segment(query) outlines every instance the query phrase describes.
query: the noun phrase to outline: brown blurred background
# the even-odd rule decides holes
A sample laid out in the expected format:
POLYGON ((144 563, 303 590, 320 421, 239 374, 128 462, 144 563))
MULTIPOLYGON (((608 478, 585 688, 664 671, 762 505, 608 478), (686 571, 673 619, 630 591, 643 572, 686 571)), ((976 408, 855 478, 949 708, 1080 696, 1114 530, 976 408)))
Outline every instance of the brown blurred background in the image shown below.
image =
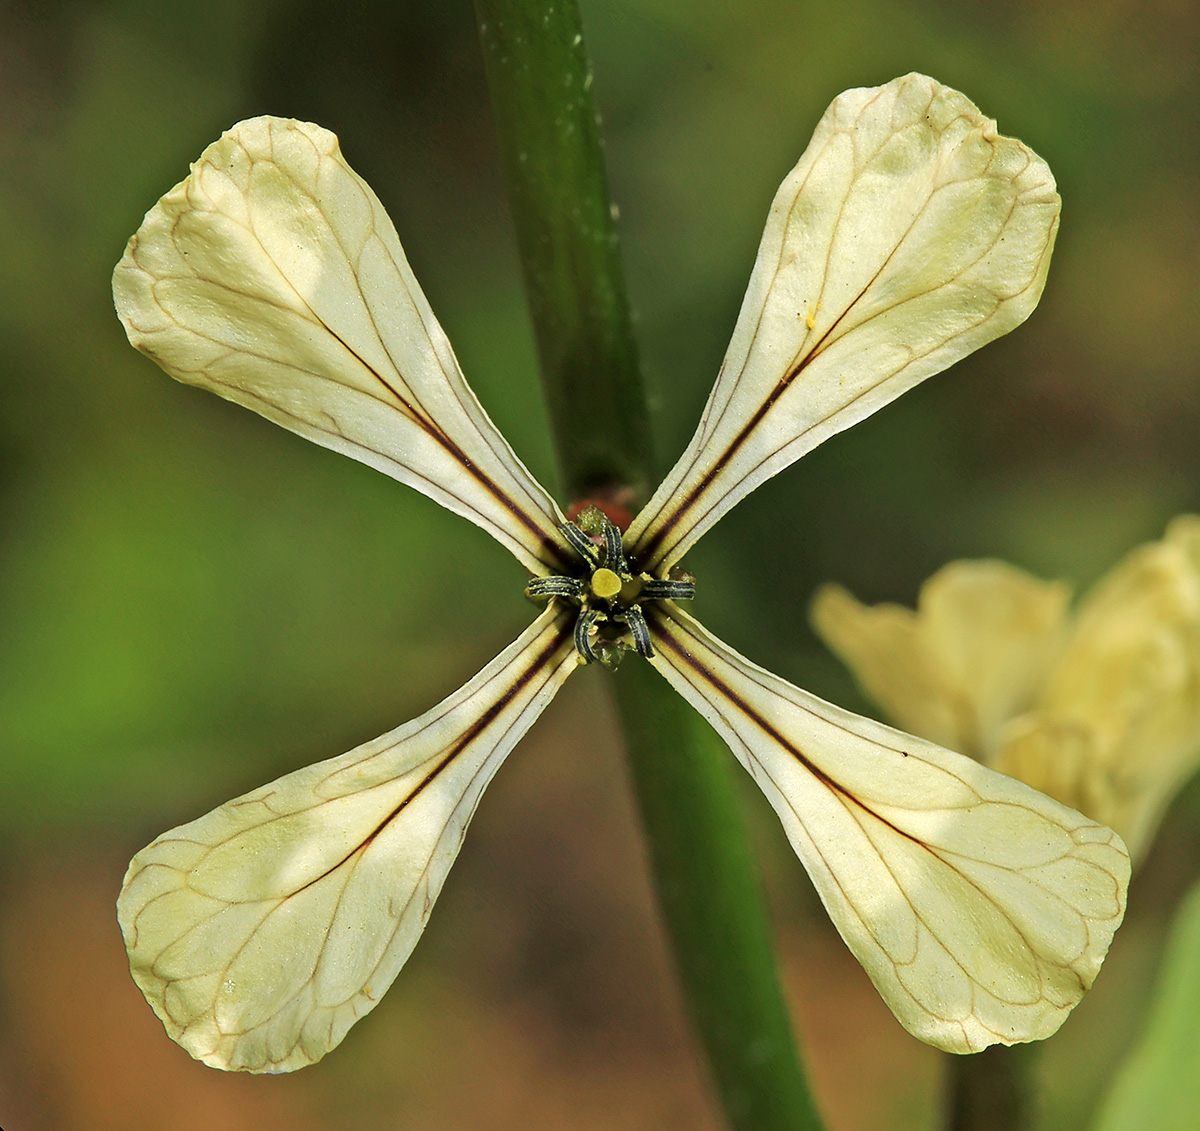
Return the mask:
MULTIPOLYGON (((387 204, 418 275, 482 401, 538 476, 555 482, 470 4, 220 0, 202 5, 21 0, 0 3, 0 969, 0 1122, 7 1131, 122 1129, 714 1129, 720 1126, 668 967, 601 671, 578 676, 515 753, 484 801, 425 939, 385 1000, 324 1063, 287 1078, 236 1078, 207 1070, 170 1043, 129 979, 112 906, 128 856, 158 833, 288 769, 338 753, 430 707, 510 641, 528 619, 521 571, 484 534, 397 484, 212 397, 172 383, 126 345, 108 295, 111 269, 143 214, 227 125, 260 112, 312 119, 338 132, 348 159, 387 204)), ((1200 508, 1200 267, 1197 206, 1199 9, 1183 0, 732 2, 584 0, 583 9, 662 460, 672 460, 692 431, 731 330, 770 198, 834 94, 918 68, 959 89, 1050 161, 1064 198, 1063 228, 1044 301, 1028 324, 820 450, 757 492, 690 555, 705 623, 756 661, 842 704, 866 707, 806 627, 813 586, 835 578, 864 598, 911 601, 921 580, 949 558, 992 555, 1084 584, 1182 510, 1200 508)), ((833 932, 761 798, 746 790, 791 997, 830 1128, 935 1128, 940 1057, 899 1030, 833 932)), ((1130 917, 1096 990, 1037 1060, 1046 1128, 1079 1128, 1136 1028, 1172 903, 1197 870, 1196 788, 1179 801, 1132 894, 1130 917)))

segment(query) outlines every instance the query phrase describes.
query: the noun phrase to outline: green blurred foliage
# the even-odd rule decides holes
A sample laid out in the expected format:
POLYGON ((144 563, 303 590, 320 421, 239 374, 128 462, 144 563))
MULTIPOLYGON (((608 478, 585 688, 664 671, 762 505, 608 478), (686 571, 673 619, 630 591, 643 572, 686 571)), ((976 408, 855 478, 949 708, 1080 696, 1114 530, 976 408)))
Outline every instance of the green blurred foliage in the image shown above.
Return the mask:
POLYGON ((1194 1131, 1200 1106, 1200 944, 1200 887, 1194 887, 1182 904, 1168 942, 1153 1008, 1134 1052, 1129 1057, 1096 1124, 1095 1131, 1138 1131, 1149 1126, 1161 1131, 1194 1131))
MULTIPOLYGON (((485 535, 400 486, 205 394, 175 385, 126 345, 109 297, 109 273, 142 215, 226 126, 258 112, 310 118, 337 131, 349 161, 378 191, 479 396, 536 474, 553 487, 554 472, 469 3, 329 4, 311 0, 166 5, 137 0, 0 3, 0 620, 0 835, 14 892, 32 866, 67 849, 118 862, 162 829, 289 768, 339 752, 427 708, 508 642, 527 620, 522 573, 485 535)), ((1044 301, 1028 324, 814 453, 742 504, 691 556, 704 622, 758 662, 843 704, 865 706, 807 630, 805 608, 814 585, 836 578, 865 600, 911 600, 925 577, 951 557, 1000 556, 1045 575, 1089 582, 1134 543, 1158 536, 1169 515, 1200 506, 1200 346, 1197 188, 1200 11, 1168 0, 853 1, 841 3, 585 0, 583 7, 662 462, 672 460, 692 431, 732 327, 770 198, 834 94, 918 68, 961 90, 1050 161, 1064 198, 1063 226, 1044 301)), ((1124 992, 1110 970, 1047 1056, 1047 1126, 1078 1127, 1128 1036, 1119 1022, 1148 981, 1173 901, 1194 872, 1196 792, 1183 800, 1133 894, 1124 992)), ((761 836, 781 923, 801 922, 813 899, 767 820, 761 836)), ((604 709, 598 681, 579 681, 558 734, 590 735, 604 709)), ((344 1055, 346 1081, 399 1059, 365 1022, 361 1058, 344 1055)), ((576 772, 579 741, 540 761, 542 777, 576 772)), ((410 1019, 437 976, 420 966, 403 1014, 410 1019)), ((480 919, 493 947, 506 930, 500 896, 480 919)), ((314 1126, 334 1126, 335 1100, 304 1099, 314 1126)), ((563 815, 509 804, 509 814, 554 829, 563 815)), ((929 1124, 933 1101, 905 1096, 915 1127, 929 1124)), ((464 860, 467 877, 520 885, 464 860)), ((533 943, 521 961, 543 973, 549 960, 533 943)), ((539 853, 516 866, 540 877, 546 856, 539 853)), ((613 876, 613 916, 630 879, 613 876)), ((24 905, 9 900, 8 922, 20 928, 24 905)), ((481 945, 448 927, 455 948, 481 945)), ((379 1112, 396 1100, 380 1081, 379 1112)))

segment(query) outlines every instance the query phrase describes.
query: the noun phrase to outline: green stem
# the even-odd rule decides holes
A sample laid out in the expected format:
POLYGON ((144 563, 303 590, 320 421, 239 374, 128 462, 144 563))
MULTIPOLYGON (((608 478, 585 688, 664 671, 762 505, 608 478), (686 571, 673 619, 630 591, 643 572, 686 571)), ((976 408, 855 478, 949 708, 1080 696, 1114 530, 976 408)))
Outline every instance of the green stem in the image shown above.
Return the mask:
POLYGON ((946 1055, 946 1131, 1022 1131, 1032 1125, 1032 1100, 1029 1092, 1027 1068, 1030 1050, 1023 1046, 1008 1047, 996 1045, 969 1056, 946 1055))
POLYGON ((778 982, 755 863, 750 854, 729 751, 711 728, 662 680, 647 679, 642 666, 627 663, 617 674, 616 691, 644 826, 647 830, 659 897, 692 1021, 703 1044, 730 1126, 748 1131, 817 1131, 821 1125, 809 1095, 778 982))
POLYGON ((603 160, 597 118, 590 92, 591 73, 583 42, 576 0, 476 0, 478 23, 549 410, 568 499, 574 500, 615 487, 633 488, 636 502, 643 501, 653 473, 649 425, 603 160))
MULTIPOLYGON (((654 479, 647 410, 620 264, 576 0, 475 0, 479 27, 551 417, 569 499, 611 491, 641 502, 654 479)), ((742 1131, 814 1131, 820 1126, 796 1053, 761 899, 759 875, 748 847, 729 753, 713 733, 667 685, 631 659, 616 679, 617 699, 664 920, 691 1018, 704 1047, 729 1125, 742 1131)))

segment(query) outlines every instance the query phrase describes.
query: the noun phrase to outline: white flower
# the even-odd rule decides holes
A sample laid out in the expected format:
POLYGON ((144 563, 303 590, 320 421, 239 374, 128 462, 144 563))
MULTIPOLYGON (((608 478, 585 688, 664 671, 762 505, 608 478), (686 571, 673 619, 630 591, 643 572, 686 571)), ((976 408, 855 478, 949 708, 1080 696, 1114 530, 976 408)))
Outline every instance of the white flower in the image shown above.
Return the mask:
POLYGON ((863 606, 841 588, 826 585, 813 600, 813 621, 819 633, 854 673, 864 690, 900 725, 969 754, 1116 829, 1137 859, 1147 850, 1168 803, 1200 764, 1200 517, 1181 516, 1172 521, 1163 540, 1137 547, 1091 589, 1073 616, 1068 611, 1070 590, 997 561, 959 561, 944 566, 922 586, 916 612, 894 605, 863 606))
POLYGON ((915 74, 879 88, 848 91, 835 100, 774 202, 729 351, 692 444, 623 537, 594 514, 573 526, 515 456, 469 390, 378 199, 344 162, 333 134, 305 123, 260 117, 234 126, 148 214, 113 276, 117 307, 131 341, 176 378, 214 390, 313 440, 377 467, 476 522, 515 554, 548 606, 527 631, 459 691, 417 720, 338 758, 298 771, 164 835, 134 857, 117 907, 135 979, 175 1040, 210 1065, 256 1071, 289 1070, 319 1059, 379 1000, 415 945, 483 789, 516 742, 579 663, 635 648, 720 732, 769 798, 841 933, 903 1025, 922 1039, 956 1052, 1048 1036, 1091 984, 1123 913, 1129 861, 1118 837, 1057 802, 959 755, 831 706, 763 671, 709 634, 676 605, 692 588, 671 566, 741 497, 828 437, 1021 322, 1038 302, 1057 225, 1059 202, 1048 167, 1019 142, 1003 138, 963 95, 915 74))

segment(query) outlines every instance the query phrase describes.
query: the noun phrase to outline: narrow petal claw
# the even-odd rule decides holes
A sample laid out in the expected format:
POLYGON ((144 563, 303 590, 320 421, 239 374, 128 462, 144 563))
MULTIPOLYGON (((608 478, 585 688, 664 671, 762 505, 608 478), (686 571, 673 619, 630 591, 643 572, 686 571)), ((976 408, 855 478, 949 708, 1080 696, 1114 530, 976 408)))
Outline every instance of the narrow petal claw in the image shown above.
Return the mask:
POLYGON ((722 369, 690 446, 626 534, 626 546, 642 568, 660 575, 741 498, 832 435, 866 417, 915 385, 1020 324, 1035 307, 1042 291, 1061 206, 1046 164, 1020 142, 997 135, 995 126, 965 96, 921 75, 911 74, 879 88, 848 90, 830 105, 801 161, 783 183, 772 205, 743 306, 722 369))
POLYGON ((356 1020, 373 1008, 404 964, 422 932, 481 794, 508 753, 577 665, 568 618, 551 608, 471 681, 425 715, 341 756, 292 773, 165 834, 133 858, 117 906, 134 978, 173 1039, 209 1066, 258 1072, 290 1071, 316 1061, 338 1044, 356 1020))
POLYGON ((150 210, 113 274, 116 308, 131 342, 175 378, 214 391, 317 443, 352 456, 415 488, 487 530, 536 575, 570 561, 558 528, 565 518, 495 428, 463 377, 451 348, 410 268, 394 228, 378 198, 343 159, 335 135, 313 124, 262 116, 237 124, 203 153, 188 177, 150 210))
POLYGON ((942 748, 822 702, 746 661, 675 607, 658 606, 648 610, 655 638, 654 665, 718 731, 766 794, 838 929, 902 1025, 920 1039, 953 1053, 975 1052, 989 1045, 1042 1039, 1054 1032, 1093 982, 1124 911, 1130 859, 1118 835, 1024 785, 942 748))

